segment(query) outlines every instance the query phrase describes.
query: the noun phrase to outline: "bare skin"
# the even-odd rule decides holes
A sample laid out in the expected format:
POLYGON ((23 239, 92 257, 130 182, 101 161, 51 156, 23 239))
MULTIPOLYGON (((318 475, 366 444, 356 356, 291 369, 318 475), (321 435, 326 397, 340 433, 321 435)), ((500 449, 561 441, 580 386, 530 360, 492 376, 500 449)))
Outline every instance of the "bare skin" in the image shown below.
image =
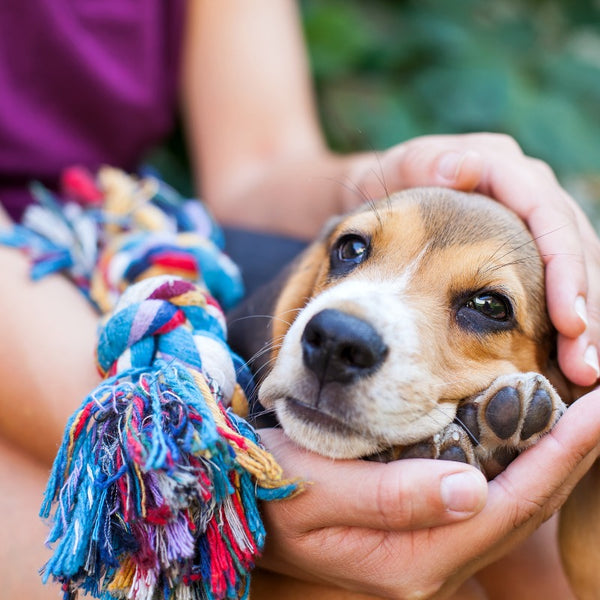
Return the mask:
MULTIPOLYGON (((567 376, 579 384, 592 384, 598 375, 593 352, 600 336, 600 286, 598 282, 600 247, 591 227, 545 165, 523 155, 513 140, 488 134, 420 138, 375 155, 369 154, 341 157, 328 151, 318 126, 295 8, 290 0, 252 2, 198 0, 191 5, 185 49, 182 96, 193 159, 204 196, 222 222, 307 237, 317 231, 328 216, 382 193, 382 179, 389 191, 412 185, 445 185, 461 189, 477 189, 510 206, 526 220, 546 258, 550 314, 558 330, 560 363, 567 376), (587 327, 575 307, 579 295, 587 301, 587 327)), ((308 475, 316 483, 310 492, 293 501, 267 504, 270 541, 263 565, 278 571, 393 598, 417 597, 418 592, 445 599, 465 583, 472 593, 485 594, 486 585, 498 586, 505 572, 502 561, 493 577, 494 561, 510 560, 522 543, 547 545, 547 541, 527 537, 554 513, 595 456, 600 436, 600 416, 597 393, 580 400, 552 435, 524 455, 488 487, 477 472, 464 465, 407 461, 391 464, 373 474, 371 465, 349 460, 341 467, 319 457, 310 457, 270 431, 264 439, 291 475, 308 475), (341 494, 348 482, 371 481, 359 494, 341 494), (446 476, 460 473, 472 474, 448 487, 446 476), (411 562, 411 569, 398 572, 399 556, 411 562), (339 543, 341 534, 349 545, 347 555, 339 543), (480 581, 466 583, 478 571, 480 581), (322 543, 329 543, 326 562, 322 543), (384 541, 376 553, 373 543, 384 541)), ((44 563, 43 530, 35 517, 50 464, 67 418, 99 380, 93 365, 96 317, 83 298, 60 276, 34 284, 28 280, 26 260, 16 251, 0 248, 0 268, 6 282, 0 300, 3 318, 0 352, 0 468, 3 484, 1 524, 6 540, 0 574, 8 598, 56 598, 57 589, 40 585, 35 570, 44 563)), ((554 553, 540 553, 541 563, 529 566, 528 579, 534 587, 542 576, 559 588, 565 583, 554 553)))

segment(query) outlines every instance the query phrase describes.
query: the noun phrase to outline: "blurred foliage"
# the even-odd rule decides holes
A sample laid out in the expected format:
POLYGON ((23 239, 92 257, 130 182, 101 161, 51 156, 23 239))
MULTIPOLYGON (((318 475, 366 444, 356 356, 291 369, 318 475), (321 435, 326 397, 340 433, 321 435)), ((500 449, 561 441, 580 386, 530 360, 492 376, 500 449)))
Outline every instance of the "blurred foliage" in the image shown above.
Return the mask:
POLYGON ((323 124, 332 146, 339 150, 380 149, 415 136, 431 133, 494 131, 513 135, 528 154, 547 160, 560 176, 600 173, 600 1, 588 0, 565 2, 558 0, 498 0, 494 3, 475 0, 302 0, 301 7, 323 124))

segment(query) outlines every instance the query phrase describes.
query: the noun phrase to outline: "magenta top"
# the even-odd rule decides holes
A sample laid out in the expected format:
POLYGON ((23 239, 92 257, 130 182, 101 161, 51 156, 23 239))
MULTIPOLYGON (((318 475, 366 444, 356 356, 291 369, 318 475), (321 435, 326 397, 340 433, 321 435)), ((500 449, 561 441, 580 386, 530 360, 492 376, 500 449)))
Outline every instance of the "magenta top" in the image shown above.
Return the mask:
POLYGON ((2 0, 0 7, 0 202, 16 217, 29 200, 27 185, 34 178, 53 188, 63 167, 76 164, 95 169, 103 163, 134 171, 144 153, 168 133, 172 126, 177 103, 178 69, 184 11, 184 0, 2 0))

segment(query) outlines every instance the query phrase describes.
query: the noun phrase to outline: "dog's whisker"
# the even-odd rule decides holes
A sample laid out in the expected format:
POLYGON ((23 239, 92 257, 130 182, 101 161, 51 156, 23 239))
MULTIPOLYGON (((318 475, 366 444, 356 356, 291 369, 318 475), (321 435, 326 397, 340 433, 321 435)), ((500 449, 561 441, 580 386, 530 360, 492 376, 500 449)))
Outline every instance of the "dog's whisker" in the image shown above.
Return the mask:
POLYGON ((260 368, 253 368, 259 359, 266 355, 271 354, 274 349, 281 346, 281 341, 277 340, 273 340, 267 343, 244 362, 244 366, 248 368, 252 371, 255 378, 258 379, 259 372, 271 364, 272 359, 267 360, 260 368))
POLYGON ((330 181, 334 181, 343 187, 343 188, 352 193, 360 199, 366 204, 371 204, 375 202, 375 199, 366 193, 366 191, 357 184, 349 179, 345 182, 335 179, 330 179, 330 181))
POLYGON ((261 409, 253 413, 252 417, 255 419, 262 417, 275 415, 276 413, 275 409, 271 408, 266 408, 261 405, 260 404, 261 409))
POLYGON ((539 261, 539 255, 533 255, 531 256, 520 257, 513 260, 504 262, 499 264, 489 264, 486 268, 481 270, 480 273, 488 275, 502 269, 510 266, 522 264, 526 264, 531 261, 539 261))
MULTIPOLYGON (((499 257, 499 261, 513 252, 515 252, 529 245, 536 245, 539 240, 546 236, 551 235, 558 232, 566 227, 568 225, 563 225, 532 238, 528 238, 521 244, 517 246, 512 248, 505 254, 499 257)), ((493 259, 496 255, 499 250, 504 247, 513 240, 518 237, 523 235, 523 232, 518 232, 510 236, 509 236, 507 240, 502 243, 497 250, 491 257, 493 259)), ((544 256, 553 256, 551 255, 541 255, 544 256)))
POLYGON ((481 444, 477 438, 467 425, 457 416, 456 415, 454 420, 463 428, 463 429, 468 435, 471 441, 473 442, 474 446, 481 446, 481 444))
POLYGON ((279 349, 282 344, 283 336, 264 345, 257 351, 256 351, 248 361, 248 363, 256 363, 256 361, 264 356, 272 353, 274 349, 279 349))
POLYGON ((569 224, 564 224, 553 229, 533 237, 533 241, 536 242, 540 239, 549 235, 551 235, 560 231, 569 226, 567 225, 569 224))
POLYGON ((358 198, 362 200, 363 203, 374 203, 377 199, 367 194, 365 190, 363 189, 348 176, 344 181, 338 178, 332 177, 321 177, 318 179, 336 184, 343 188, 354 195, 358 198))
MULTIPOLYGON (((495 258, 499 251, 506 247, 516 238, 520 237, 522 234, 522 232, 515 232, 502 241, 503 242, 499 245, 491 256, 491 259, 495 258)), ((529 243, 533 240, 528 239, 526 243, 529 243)), ((508 251, 510 252, 514 251, 514 248, 512 248, 508 251)))
POLYGON ((262 383, 264 376, 269 374, 273 359, 269 359, 263 364, 259 367, 254 370, 254 376, 258 383, 262 383), (266 370, 266 375, 265 373, 266 370))
MULTIPOLYGON (((303 309, 302 307, 298 308, 292 308, 281 312, 280 315, 281 316, 285 315, 294 314, 296 315, 300 313, 303 309)), ((285 321, 283 321, 287 324, 292 325, 286 321, 285 321)), ((310 299, 306 298, 306 302, 310 299)))
MULTIPOLYGON (((481 272, 487 274, 513 265, 524 264, 528 263, 530 261, 536 261, 540 259, 540 255, 531 255, 529 256, 521 257, 517 259, 499 264, 492 265, 488 265, 486 269, 481 272)), ((556 256, 576 256, 575 254, 561 253, 556 253, 554 254, 549 253, 541 255, 544 259, 545 258, 556 256)))
MULTIPOLYGON (((277 321, 282 323, 285 325, 290 326, 291 322, 282 318, 283 314, 275 316, 266 314, 262 314, 244 315, 228 321, 228 325, 232 325, 246 320, 259 319, 265 319, 271 321, 277 321)), ((297 308, 296 312, 299 310, 297 308)), ((286 312, 291 312, 290 310, 286 312)))
POLYGON ((540 255, 543 258, 558 256, 560 256, 577 257, 578 255, 574 253, 558 252, 560 253, 544 253, 540 255))

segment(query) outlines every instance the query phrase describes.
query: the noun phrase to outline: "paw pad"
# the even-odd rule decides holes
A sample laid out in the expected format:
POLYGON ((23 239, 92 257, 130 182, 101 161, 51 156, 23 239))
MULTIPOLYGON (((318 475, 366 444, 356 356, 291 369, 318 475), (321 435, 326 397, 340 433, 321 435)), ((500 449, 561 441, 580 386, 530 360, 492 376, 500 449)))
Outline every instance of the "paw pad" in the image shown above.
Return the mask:
POLYGON ((441 460, 447 460, 459 462, 468 463, 469 462, 466 455, 464 451, 461 447, 457 446, 451 446, 441 451, 438 458, 441 460))
POLYGON ((546 390, 542 389, 537 389, 533 395, 527 410, 521 433, 521 439, 526 440, 533 435, 541 431, 547 427, 551 420, 553 409, 552 399, 546 390))
POLYGON ((552 428, 566 408, 549 381, 537 372, 508 374, 500 376, 487 388, 478 394, 467 399, 458 407, 456 420, 469 434, 475 455, 484 472, 490 478, 502 471, 518 454, 533 444, 552 428))
POLYGON ((406 447, 401 455, 401 459, 410 458, 426 458, 431 459, 435 458, 435 447, 431 443, 427 442, 422 442, 406 447))
POLYGON ((505 440, 511 437, 516 431, 519 424, 521 406, 521 402, 518 390, 513 387, 508 386, 502 388, 492 397, 485 410, 485 416, 487 423, 494 433, 501 439, 505 440))

